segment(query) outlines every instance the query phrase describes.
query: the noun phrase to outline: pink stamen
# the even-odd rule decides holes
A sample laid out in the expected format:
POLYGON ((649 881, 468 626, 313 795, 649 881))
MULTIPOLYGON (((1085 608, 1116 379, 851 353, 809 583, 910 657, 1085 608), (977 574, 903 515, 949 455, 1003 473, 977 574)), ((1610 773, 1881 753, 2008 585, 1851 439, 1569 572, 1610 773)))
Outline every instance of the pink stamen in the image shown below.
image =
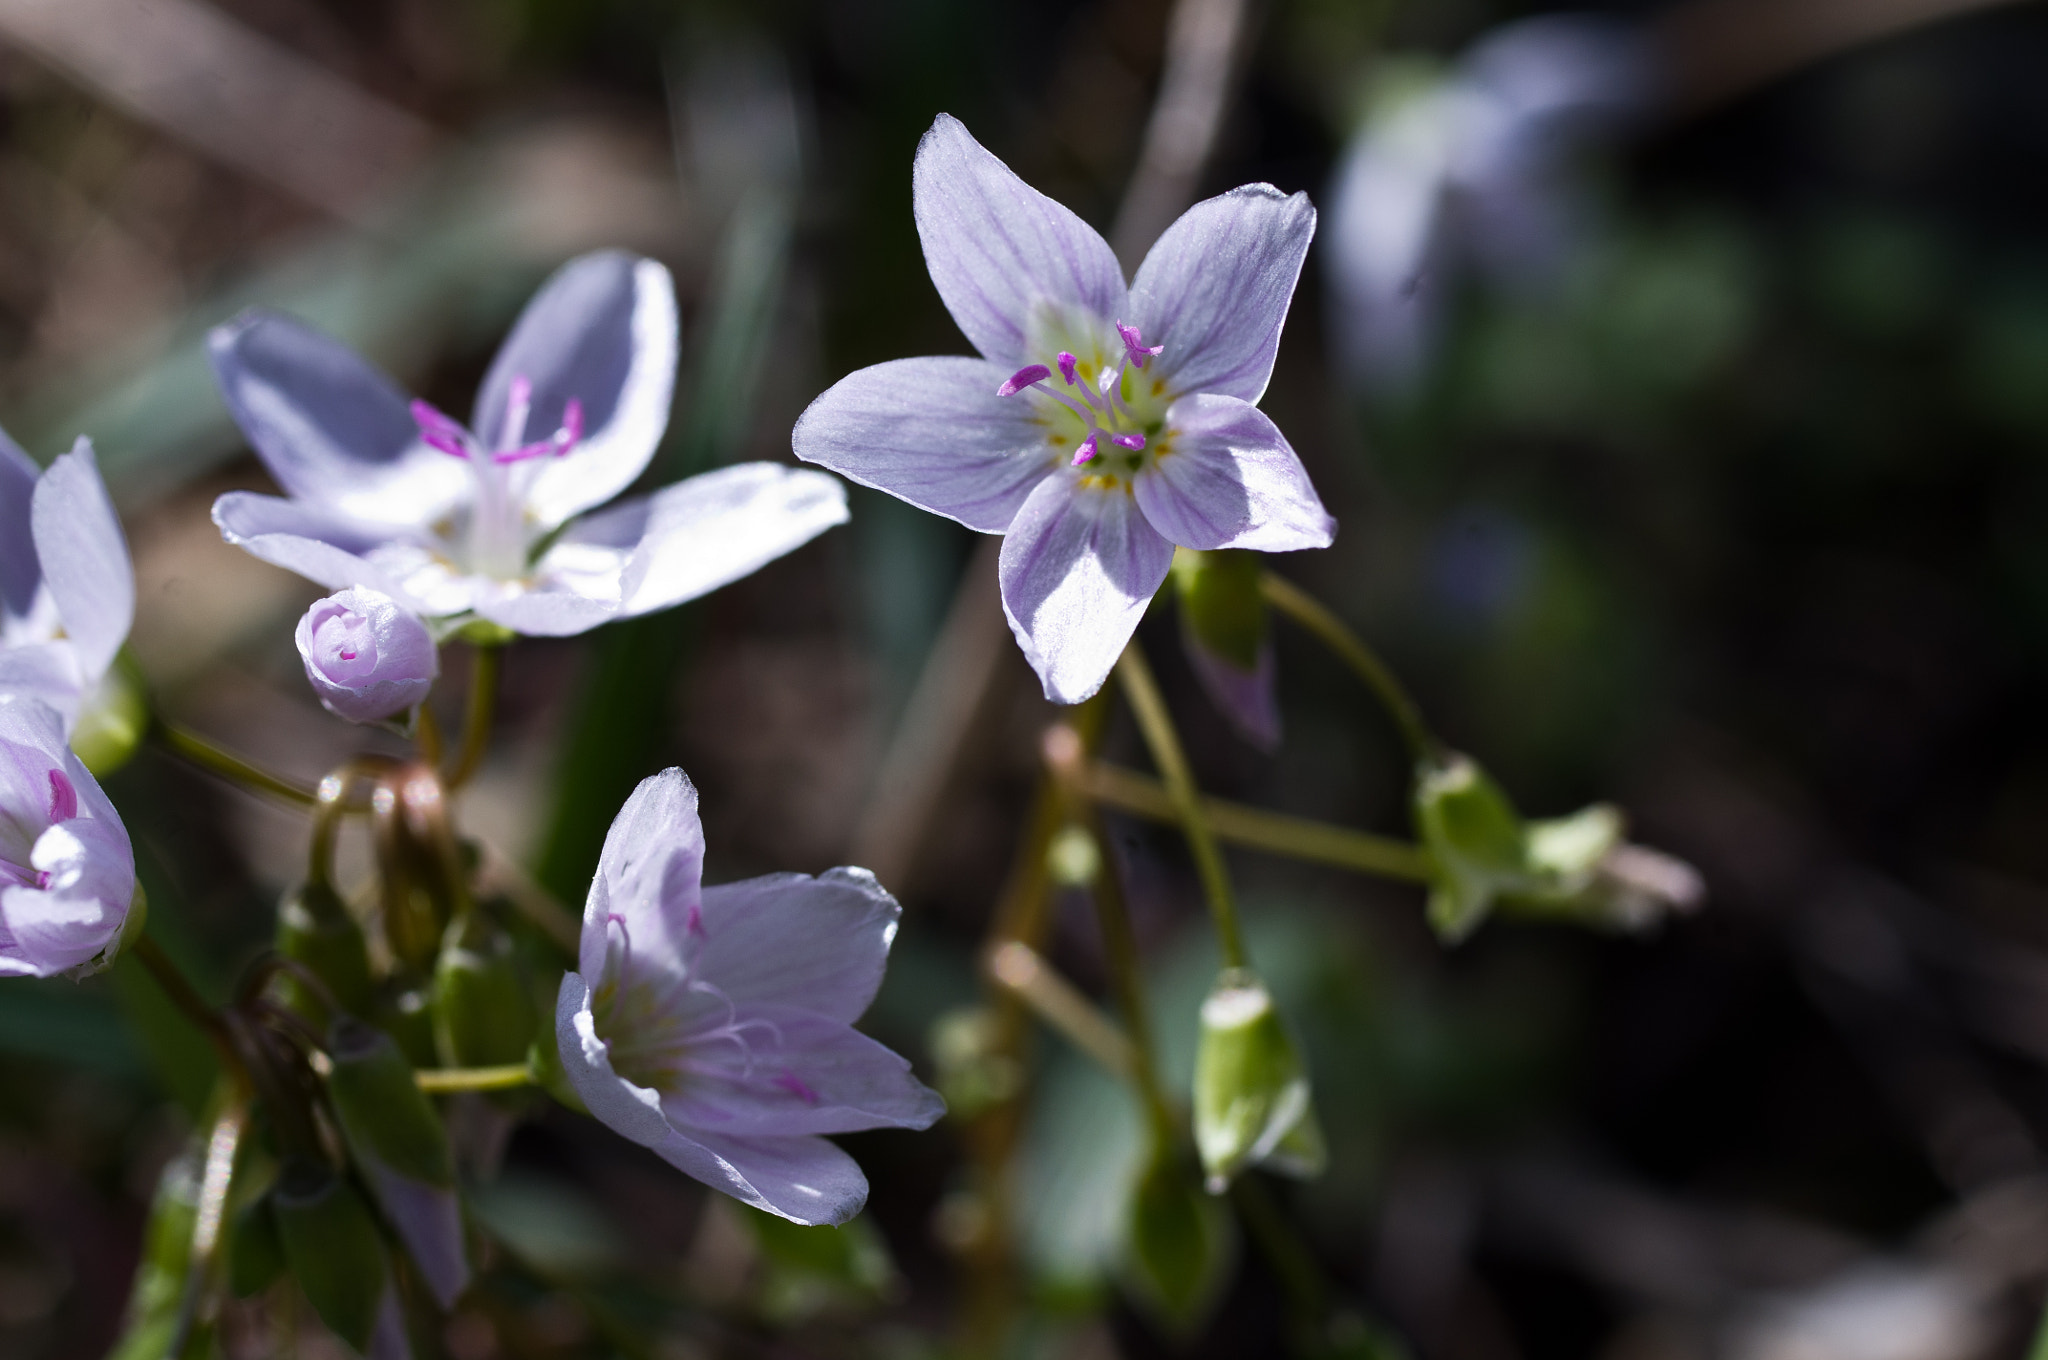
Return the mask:
POLYGON ((422 439, 428 446, 452 456, 468 459, 471 455, 466 432, 461 425, 425 401, 415 399, 410 406, 411 415, 420 431, 422 439))
POLYGON ((1056 357, 1059 369, 1067 385, 1075 385, 1076 379, 1077 358, 1071 352, 1060 351, 1056 357))
POLYGON ((692 902, 689 908, 686 919, 686 934, 703 938, 707 933, 703 925, 701 903, 692 902))
POLYGON ((1007 397, 1033 386, 1049 377, 1052 370, 1041 364, 1033 364, 1020 369, 998 389, 998 396, 1007 397))
POLYGON ((1140 369, 1144 369, 1149 358, 1156 356, 1163 352, 1164 345, 1144 347, 1142 343, 1143 338, 1139 328, 1126 325, 1119 321, 1114 324, 1125 345, 1128 359, 1140 369))
POLYGON ((1131 451, 1142 450, 1146 445, 1146 439, 1142 433, 1131 433, 1113 436, 1111 442, 1131 451))
POLYGON ((1080 466, 1094 459, 1099 453, 1098 435, 1099 431, 1091 429, 1079 448, 1072 462, 1071 466, 1080 466))
POLYGON ((782 1072, 773 1079, 773 1084, 779 1088, 797 1096, 809 1105, 816 1106, 821 1101, 818 1093, 799 1078, 789 1068, 784 1068, 782 1072))
POLYGON ((582 438, 584 431, 584 412, 580 399, 571 396, 565 404, 562 426, 555 435, 557 456, 567 454, 582 438))
POLYGON ((69 821, 77 817, 79 804, 75 787, 66 775, 60 770, 52 768, 48 775, 51 792, 50 816, 53 823, 69 821))

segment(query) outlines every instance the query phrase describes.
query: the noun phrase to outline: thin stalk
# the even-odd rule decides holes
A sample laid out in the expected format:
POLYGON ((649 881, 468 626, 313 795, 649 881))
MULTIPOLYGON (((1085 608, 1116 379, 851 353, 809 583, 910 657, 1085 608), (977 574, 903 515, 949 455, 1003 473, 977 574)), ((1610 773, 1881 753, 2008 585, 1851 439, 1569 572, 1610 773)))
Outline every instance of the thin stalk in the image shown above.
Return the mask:
POLYGON ((422 1091, 431 1094, 515 1089, 533 1083, 535 1079, 527 1064, 520 1064, 472 1068, 421 1069, 415 1072, 416 1083, 422 1091))
MULTIPOLYGON (((1402 881, 1428 882, 1431 870, 1425 851, 1410 842, 1204 796, 1199 802, 1202 819, 1219 840, 1289 858, 1402 881)), ((1098 761, 1086 766, 1077 776, 1077 790, 1099 805, 1167 824, 1177 822, 1180 813, 1164 784, 1141 773, 1098 761)))
POLYGON ((174 1006, 208 1037, 230 1059, 229 1067, 238 1066, 230 1043, 227 1029, 218 1010, 205 1000, 153 937, 143 934, 131 943, 128 950, 149 972, 174 1006))
POLYGON ((1224 966, 1239 969, 1248 964, 1226 867, 1202 812, 1200 798, 1170 713, 1135 638, 1117 662, 1117 673, 1186 836, 1214 919, 1224 966))
POLYGON ((482 759, 490 734, 494 713, 502 645, 487 644, 474 647, 468 700, 462 734, 462 744, 454 766, 447 773, 443 782, 451 791, 460 788, 473 776, 482 759))
POLYGON ((1339 618, 1311 596, 1271 570, 1260 575, 1261 594, 1271 606, 1305 628, 1349 666, 1377 698, 1397 726, 1415 761, 1431 761, 1441 758, 1444 746, 1429 728, 1415 702, 1382 659, 1339 618))
POLYGON ((170 750, 195 765, 252 791, 265 793, 303 807, 313 807, 317 801, 315 792, 293 781, 266 771, 228 752, 191 730, 169 721, 162 721, 156 728, 159 737, 170 750))
POLYGON ((205 1308, 216 1277, 215 1266, 236 1159, 248 1124, 250 1108, 245 1086, 234 1083, 225 1108, 213 1124, 209 1134, 184 1285, 172 1336, 164 1352, 170 1356, 181 1356, 205 1308))
POLYGON ((417 706, 414 734, 415 746, 421 763, 437 768, 441 767, 445 753, 445 743, 438 723, 429 704, 424 701, 417 706))
POLYGON ((1119 1080, 1133 1080, 1141 1064, 1134 1042, 1079 991, 1052 969, 1034 949, 1015 940, 995 947, 986 957, 985 971, 991 979, 1119 1080))

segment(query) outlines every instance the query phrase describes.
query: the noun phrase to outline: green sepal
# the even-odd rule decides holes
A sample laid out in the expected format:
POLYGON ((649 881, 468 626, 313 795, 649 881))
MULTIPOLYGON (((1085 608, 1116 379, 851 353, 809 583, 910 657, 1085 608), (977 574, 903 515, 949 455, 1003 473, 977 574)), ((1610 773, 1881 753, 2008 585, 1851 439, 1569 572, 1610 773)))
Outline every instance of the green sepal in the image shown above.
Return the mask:
POLYGON ((476 616, 469 616, 457 622, 452 620, 442 623, 441 627, 446 628, 453 623, 452 630, 442 633, 444 640, 451 640, 478 647, 507 645, 516 639, 517 633, 504 625, 476 616))
POLYGON ((1421 843, 1430 856, 1434 872, 1428 902, 1429 923, 1446 942, 1462 941, 1483 920, 1500 895, 1529 888, 1526 827, 1504 793, 1476 763, 1464 755, 1452 755, 1439 762, 1425 763, 1418 771, 1414 796, 1415 821, 1421 843))
POLYGON ((1196 1143, 1211 1194, 1220 1193, 1243 1168, 1260 1163, 1288 1175, 1311 1177, 1320 1173, 1325 1161, 1323 1141, 1315 1118, 1308 1074, 1296 1044, 1263 982, 1248 969, 1225 969, 1203 1002, 1194 1080, 1194 1124, 1196 1143))
POLYGON ((538 1018, 538 1009, 513 936, 495 924, 481 909, 472 909, 451 922, 438 957, 431 1010, 436 1048, 441 1064, 454 1067, 485 1067, 524 1061, 538 1018))
POLYGON ((1203 552, 1176 548, 1171 573, 1188 635, 1200 646, 1244 671, 1256 671, 1269 626, 1266 606, 1258 586, 1263 567, 1258 553, 1232 549, 1203 552))
POLYGON ((590 1115, 587 1105, 568 1078, 562 1063, 552 1015, 544 1019, 543 1026, 528 1048, 526 1058, 534 1083, 560 1104, 578 1114, 590 1115))
POLYGON ((142 883, 138 880, 134 886, 128 911, 115 938, 90 960, 70 970, 66 976, 78 981, 99 974, 112 967, 133 941, 140 937, 146 927, 148 915, 148 899, 142 883))
POLYGON ((1215 1198, 1205 1193, 1180 1151, 1169 1144, 1157 1144, 1133 1186, 1127 1217, 1125 1274, 1131 1295, 1171 1333, 1190 1337, 1204 1325, 1219 1300, 1237 1251, 1232 1219, 1215 1198))
MULTIPOLYGON (((280 953, 304 967, 322 982, 345 1012, 362 1018, 373 1014, 374 990, 366 937, 359 923, 330 885, 309 882, 289 891, 279 904, 276 941, 280 953)), ((290 974, 285 975, 285 1002, 320 1026, 339 1018, 329 1014, 327 1004, 290 974)))
POLYGON ((124 647, 106 672, 96 692, 86 699, 71 730, 70 746, 96 778, 104 779, 127 762, 149 731, 151 716, 145 684, 138 666, 124 647))
POLYGON ((327 1078, 328 1096, 350 1146, 359 1159, 369 1155, 400 1176, 447 1190, 455 1185, 454 1162, 444 1127, 429 1098, 419 1090, 412 1067, 388 1033, 345 1018, 331 1026, 328 1045, 332 1068, 327 1078))
POLYGON ((247 1299, 267 1289, 287 1268, 284 1250, 270 1202, 270 1197, 267 1193, 252 1200, 235 1213, 228 1255, 228 1286, 236 1298, 247 1299))
POLYGON ((287 1163, 271 1196, 275 1225, 286 1263, 315 1312, 330 1329, 360 1352, 366 1349, 391 1278, 389 1255, 368 1203, 354 1185, 330 1168, 303 1161, 287 1163))

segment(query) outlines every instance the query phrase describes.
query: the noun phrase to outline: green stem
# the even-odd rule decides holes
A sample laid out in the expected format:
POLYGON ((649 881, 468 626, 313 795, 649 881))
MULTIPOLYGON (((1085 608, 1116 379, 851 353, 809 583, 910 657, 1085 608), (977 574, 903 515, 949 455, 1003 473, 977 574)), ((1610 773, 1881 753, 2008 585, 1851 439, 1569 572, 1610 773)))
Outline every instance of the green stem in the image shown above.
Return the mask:
POLYGON ((462 735, 462 745, 455 764, 447 773, 444 783, 449 790, 459 789, 472 777, 480 764, 487 744, 493 720, 502 645, 486 644, 474 648, 468 700, 462 735))
POLYGON ((239 1066, 228 1040, 228 1032, 217 1008, 207 1002, 153 937, 143 934, 128 946, 128 951, 144 966, 173 1005, 210 1039, 230 1059, 229 1067, 239 1066))
POLYGON ((415 1082, 422 1091, 432 1094, 513 1089, 533 1083, 535 1079, 528 1065, 521 1063, 490 1067, 423 1069, 415 1071, 415 1082))
POLYGON ((304 807, 313 807, 317 800, 314 792, 295 782, 263 770, 226 751, 188 728, 163 720, 156 729, 161 740, 175 753, 197 766, 253 791, 266 793, 304 807))
POLYGON ((1247 967, 1248 957, 1242 939, 1227 871, 1213 835, 1202 815, 1199 793, 1168 709, 1135 638, 1117 662, 1117 673, 1188 841, 1214 920, 1224 965, 1230 968, 1247 967))
MULTIPOLYGON (((1424 850, 1410 842, 1204 796, 1198 801, 1202 818, 1217 839, 1295 859, 1403 881, 1429 882, 1430 864, 1424 850)), ((1089 765, 1078 777, 1078 790, 1098 804, 1159 822, 1176 823, 1180 814, 1164 784, 1147 776, 1103 762, 1089 765)))
POLYGON ((1032 947, 1014 940, 996 946, 985 958, 986 975, 1114 1077, 1125 1081, 1133 1078, 1140 1062, 1133 1042, 1084 995, 1052 969, 1032 947))
POLYGON ((1444 747, 1422 717, 1419 708, 1382 659, 1339 618, 1311 596, 1270 570, 1260 574, 1261 594, 1270 605, 1305 628, 1348 665, 1373 692, 1395 723, 1416 761, 1434 761, 1441 758, 1444 747))

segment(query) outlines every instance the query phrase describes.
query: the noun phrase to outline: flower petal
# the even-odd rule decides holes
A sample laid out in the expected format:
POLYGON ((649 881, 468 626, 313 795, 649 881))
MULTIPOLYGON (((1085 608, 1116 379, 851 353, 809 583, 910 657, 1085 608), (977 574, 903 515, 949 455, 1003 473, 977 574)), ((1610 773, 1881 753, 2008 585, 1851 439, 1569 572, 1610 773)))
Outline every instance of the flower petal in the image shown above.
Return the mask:
MULTIPOLYGON (((666 487, 637 504, 619 507, 628 516, 645 516, 642 533, 618 580, 623 614, 638 615, 691 600, 749 574, 847 519, 845 490, 835 477, 764 461, 725 467, 666 487)), ((591 517, 600 521, 591 532, 600 539, 622 526, 604 523, 616 510, 591 517)))
POLYGON ((796 1006, 848 1024, 864 1013, 879 988, 901 910, 893 897, 863 868, 836 868, 816 877, 791 873, 769 875, 705 888, 702 897, 702 939, 698 942, 697 975, 711 981, 736 1007, 796 1006))
POLYGON ((1281 716, 1277 700, 1274 651, 1269 638, 1259 646, 1255 668, 1248 670, 1207 647, 1186 627, 1184 613, 1182 635, 1185 652, 1200 684, 1213 703, 1248 741, 1258 748, 1269 752, 1277 748, 1281 739, 1281 716))
POLYGON ((462 461, 432 449, 421 441, 406 398, 391 380, 342 343, 278 314, 251 312, 210 332, 209 351, 217 381, 229 410, 280 486, 290 495, 361 519, 411 525, 429 524, 470 494, 470 473, 462 461))
POLYGON ((0 648, 0 694, 34 698, 48 705, 57 712, 67 726, 75 720, 84 697, 85 684, 74 652, 66 641, 60 639, 50 642, 0 648))
POLYGON ((403 588, 396 576, 370 561, 368 554, 394 540, 391 525, 365 523, 321 506, 248 492, 228 492, 217 498, 211 515, 226 541, 261 559, 290 570, 335 591, 358 585, 375 589, 422 613, 440 612, 424 605, 403 588))
POLYGON ((907 1060, 842 1021, 792 1006, 738 1007, 726 1034, 701 1036, 693 1049, 690 1078, 664 1097, 663 1109, 674 1125, 693 1132, 704 1130, 730 1136, 780 1136, 839 1133, 886 1127, 925 1129, 945 1113, 944 1100, 914 1077, 907 1060))
POLYGON ((473 605, 476 614, 525 636, 575 636, 617 618, 620 612, 615 595, 594 596, 576 588, 585 583, 580 579, 559 584, 556 588, 482 589, 473 605))
POLYGON ((58 457, 36 485, 32 511, 34 539, 46 582, 55 601, 66 634, 89 681, 94 682, 106 671, 132 627, 135 604, 134 575, 121 527, 97 467, 90 441, 80 436, 70 453, 58 457))
POLYGON ((732 1137, 695 1132, 688 1136, 674 1132, 667 1143, 654 1149, 660 1156, 707 1184, 763 1210, 806 1226, 839 1225, 855 1217, 867 1202, 868 1182, 853 1158, 823 1137, 732 1137))
POLYGON ((982 532, 1005 531, 1033 488, 1061 461, 1047 440, 1051 431, 1034 397, 995 395, 1009 370, 985 361, 961 357, 929 357, 892 361, 850 373, 814 401, 799 420, 791 437, 796 456, 982 532))
POLYGON ((1160 236, 1139 269, 1131 289, 1130 316, 1150 342, 1166 346, 1156 363, 1174 393, 1216 392, 1256 403, 1267 385, 1293 292, 1316 224, 1316 213, 1305 194, 1283 195, 1269 184, 1250 184, 1194 205, 1160 236))
POLYGON ((5 431, 0 429, 0 637, 5 635, 9 621, 25 619, 33 608, 42 578, 31 528, 31 501, 40 471, 5 431))
POLYGON ((376 1199, 441 1308, 449 1309, 468 1286, 472 1275, 466 1254, 460 1198, 452 1187, 438 1186, 401 1174, 367 1149, 352 1146, 353 1155, 376 1199))
POLYGON ((977 351, 1009 372, 1028 360, 1042 362, 1047 356, 1026 353, 1032 329, 1051 318, 1080 312, 1100 323, 1122 315, 1127 295, 1122 271, 1104 238, 1069 209, 1028 186, 951 116, 941 113, 919 144, 913 171, 913 212, 931 277, 951 315, 977 351))
POLYGON ((603 976, 608 917, 622 917, 630 937, 635 966, 648 963, 681 974, 685 944, 699 916, 704 843, 696 790, 682 770, 672 767, 642 781, 619 811, 606 836, 584 917, 579 966, 593 982, 603 976))
POLYGON ((1172 542, 1193 549, 1241 548, 1272 552, 1327 547, 1333 539, 1335 523, 1320 501, 1297 455, 1271 420, 1253 406, 1233 397, 1205 394, 1180 399, 1169 410, 1157 455, 1134 480, 1134 494, 1150 525, 1172 542))
POLYGON ((1026 501, 1003 544, 998 569, 1005 612, 1021 648, 1040 677, 1047 699, 1069 705, 1093 696, 1107 676, 1170 568, 1174 546, 1157 533, 1121 486, 1099 487, 1096 479, 1065 473, 1047 478, 1026 501))
POLYGON ((659 263, 616 250, 578 256, 558 270, 529 302, 495 358, 478 393, 472 427, 486 448, 494 450, 547 437, 563 426, 570 400, 580 403, 585 434, 570 454, 547 459, 525 497, 538 522, 549 527, 613 498, 633 482, 651 458, 668 424, 678 351, 677 309, 669 271, 659 263), (518 439, 510 437, 507 421, 514 380, 530 383, 530 407, 518 439))

